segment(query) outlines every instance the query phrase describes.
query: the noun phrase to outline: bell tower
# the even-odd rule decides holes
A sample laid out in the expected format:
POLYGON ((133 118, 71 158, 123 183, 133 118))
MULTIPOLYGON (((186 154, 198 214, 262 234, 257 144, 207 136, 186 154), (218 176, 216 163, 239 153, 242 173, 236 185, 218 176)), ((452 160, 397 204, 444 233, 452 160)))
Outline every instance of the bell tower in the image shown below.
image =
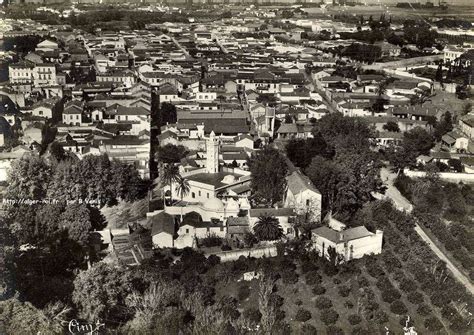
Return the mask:
POLYGON ((208 173, 218 173, 219 171, 219 142, 217 138, 215 137, 215 133, 212 131, 209 136, 209 137, 206 142, 206 169, 208 173))

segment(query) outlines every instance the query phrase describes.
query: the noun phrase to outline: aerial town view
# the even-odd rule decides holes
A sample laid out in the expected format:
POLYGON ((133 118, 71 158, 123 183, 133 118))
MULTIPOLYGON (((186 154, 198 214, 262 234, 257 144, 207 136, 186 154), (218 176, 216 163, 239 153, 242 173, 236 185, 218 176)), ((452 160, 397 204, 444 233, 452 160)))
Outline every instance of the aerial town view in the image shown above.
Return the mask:
POLYGON ((145 0, 0 0, 0 335, 106 334, 157 335, 429 335, 474 334, 474 67, 474 2, 468 0, 145 0))

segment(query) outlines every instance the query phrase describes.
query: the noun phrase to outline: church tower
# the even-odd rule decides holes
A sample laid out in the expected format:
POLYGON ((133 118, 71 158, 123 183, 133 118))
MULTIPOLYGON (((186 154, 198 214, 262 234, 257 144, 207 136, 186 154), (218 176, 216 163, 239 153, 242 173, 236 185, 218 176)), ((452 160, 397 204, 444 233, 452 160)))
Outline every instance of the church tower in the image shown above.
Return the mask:
POLYGON ((215 134, 212 130, 209 137, 206 142, 206 167, 207 173, 218 173, 219 171, 219 142, 217 138, 216 139, 215 134))

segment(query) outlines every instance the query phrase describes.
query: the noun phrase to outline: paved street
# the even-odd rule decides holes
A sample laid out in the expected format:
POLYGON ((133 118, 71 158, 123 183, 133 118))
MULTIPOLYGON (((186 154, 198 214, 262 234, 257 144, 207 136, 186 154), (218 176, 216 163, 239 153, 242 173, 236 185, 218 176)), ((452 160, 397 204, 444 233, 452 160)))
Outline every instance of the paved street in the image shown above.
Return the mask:
MULTIPOLYGON (((468 277, 463 274, 434 243, 430 238, 417 223, 415 229, 418 234, 428 245, 438 258, 445 262, 447 267, 458 281, 463 284, 470 293, 474 295, 474 286, 468 277)), ((393 182, 396 177, 396 173, 394 173, 385 168, 381 169, 381 177, 387 188, 385 195, 389 198, 392 199, 395 205, 399 210, 411 212, 413 208, 412 204, 403 196, 393 184, 393 182)))

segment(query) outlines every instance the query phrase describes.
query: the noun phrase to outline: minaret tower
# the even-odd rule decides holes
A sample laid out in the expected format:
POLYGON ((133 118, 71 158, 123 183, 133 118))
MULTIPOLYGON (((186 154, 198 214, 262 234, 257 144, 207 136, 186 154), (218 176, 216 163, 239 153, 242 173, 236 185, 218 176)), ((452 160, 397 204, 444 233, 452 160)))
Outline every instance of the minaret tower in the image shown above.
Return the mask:
POLYGON ((217 138, 216 139, 215 134, 212 130, 209 137, 206 142, 206 169, 208 173, 218 173, 219 171, 219 142, 217 138))

